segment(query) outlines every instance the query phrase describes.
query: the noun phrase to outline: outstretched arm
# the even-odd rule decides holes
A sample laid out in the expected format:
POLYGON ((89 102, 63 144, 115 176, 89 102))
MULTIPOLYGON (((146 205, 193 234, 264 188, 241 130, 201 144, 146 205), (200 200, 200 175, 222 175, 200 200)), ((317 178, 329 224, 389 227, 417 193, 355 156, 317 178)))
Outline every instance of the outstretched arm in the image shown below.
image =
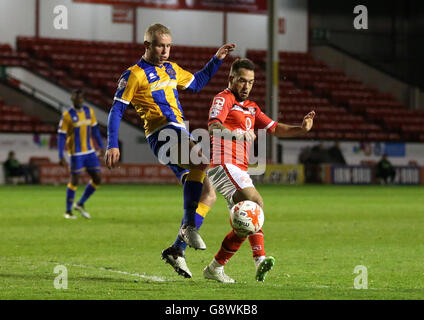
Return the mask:
POLYGON ((187 85, 185 89, 194 92, 199 92, 210 80, 215 74, 219 68, 222 63, 224 58, 235 49, 235 44, 226 44, 220 47, 212 59, 205 65, 203 69, 195 73, 193 78, 191 82, 187 85))
POLYGON ((219 48, 215 55, 219 60, 223 60, 227 55, 233 51, 236 46, 235 44, 231 43, 230 44, 226 44, 219 48))
POLYGON ((315 111, 310 111, 304 118, 301 126, 295 126, 289 125, 282 123, 278 123, 274 130, 270 133, 273 135, 280 138, 293 137, 301 135, 306 133, 310 131, 313 125, 313 119, 315 115, 315 111))

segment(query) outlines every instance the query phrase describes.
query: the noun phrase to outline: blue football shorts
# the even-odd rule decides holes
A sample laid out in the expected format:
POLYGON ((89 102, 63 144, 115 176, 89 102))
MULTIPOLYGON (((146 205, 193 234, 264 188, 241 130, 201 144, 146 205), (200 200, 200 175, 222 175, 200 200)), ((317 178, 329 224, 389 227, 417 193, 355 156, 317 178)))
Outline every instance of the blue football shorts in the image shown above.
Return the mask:
POLYGON ((87 172, 100 172, 100 163, 95 151, 91 153, 82 155, 71 155, 70 160, 70 165, 71 173, 74 174, 81 174, 85 168, 87 172))
POLYGON ((172 157, 173 150, 171 149, 180 146, 183 141, 187 143, 193 139, 191 135, 185 128, 179 127, 170 124, 157 131, 150 135, 147 139, 152 151, 161 163, 167 165, 173 172, 181 184, 183 178, 190 170, 183 168, 176 163, 178 160, 172 157), (166 152, 160 148, 166 144, 173 144, 172 148, 169 148, 165 148, 166 152), (169 159, 173 159, 173 161, 169 162, 169 159))

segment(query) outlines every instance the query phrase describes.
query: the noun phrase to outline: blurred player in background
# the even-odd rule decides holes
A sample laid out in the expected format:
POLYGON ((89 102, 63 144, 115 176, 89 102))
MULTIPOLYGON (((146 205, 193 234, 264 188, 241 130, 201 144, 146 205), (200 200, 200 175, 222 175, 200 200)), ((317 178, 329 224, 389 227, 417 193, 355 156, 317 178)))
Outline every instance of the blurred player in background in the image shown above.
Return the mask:
MULTIPOLYGON (((184 213, 181 226, 174 244, 162 252, 162 258, 173 267, 177 273, 189 279, 192 275, 186 264, 184 251, 187 245, 196 249, 205 250, 206 246, 198 231, 206 215, 216 198, 215 194, 206 177, 207 162, 199 164, 188 163, 183 165, 180 160, 180 155, 177 154, 178 164, 169 163, 160 155, 161 147, 167 142, 159 140, 159 134, 163 132, 172 132, 177 138, 177 149, 184 144, 189 145, 190 151, 195 145, 184 125, 183 111, 178 98, 178 89, 198 92, 206 85, 216 72, 224 59, 234 48, 235 44, 227 44, 221 47, 203 69, 193 74, 183 69, 175 63, 168 61, 172 40, 170 31, 167 27, 160 24, 154 24, 147 29, 144 37, 145 53, 139 61, 124 72, 119 81, 112 108, 109 114, 108 127, 108 144, 105 159, 108 168, 113 168, 119 160, 120 154, 118 142, 118 134, 120 121, 125 110, 130 103, 144 122, 145 133, 149 144, 155 156, 172 170, 183 186, 184 206, 184 213)), ((159 206, 157 212, 161 214, 159 206)))
POLYGON ((396 176, 396 171, 392 164, 388 159, 388 158, 387 154, 383 154, 382 157, 376 165, 375 171, 376 173, 376 177, 380 184, 393 184, 396 176))
MULTIPOLYGON (((311 111, 304 118, 301 126, 292 126, 274 121, 264 114, 255 102, 247 99, 254 83, 254 63, 247 59, 237 59, 232 65, 229 77, 229 87, 215 96, 210 110, 208 126, 212 139, 212 160, 208 172, 208 176, 214 188, 226 198, 229 209, 239 202, 245 200, 254 201, 263 208, 263 199, 254 186, 248 172, 248 160, 249 150, 256 136, 253 129, 266 129, 268 133, 280 138, 297 136, 306 133, 312 128, 315 112, 311 111), (226 132, 232 139, 222 139, 226 132), (214 162, 218 158, 218 163, 214 162)), ((203 269, 204 277, 226 283, 236 282, 224 273, 224 267, 232 256, 236 253, 246 238, 238 236, 233 230, 224 239, 220 249, 210 264, 203 269)), ((266 257, 264 247, 264 237, 262 229, 255 234, 248 236, 251 247, 256 268, 256 281, 264 281, 268 271, 272 269, 276 259, 272 257, 266 257)))
POLYGON ((77 217, 72 213, 72 208, 76 209, 84 218, 91 219, 90 215, 84 208, 85 203, 96 190, 101 183, 100 170, 100 163, 96 153, 93 137, 100 149, 100 156, 104 155, 104 146, 93 109, 83 105, 84 98, 82 90, 78 89, 72 92, 71 98, 73 106, 63 113, 59 124, 58 135, 59 165, 69 167, 64 155, 65 145, 70 157, 70 171, 71 179, 67 186, 66 199, 66 207, 65 218, 74 219, 77 217), (79 176, 85 169, 91 178, 78 202, 74 204, 74 199, 79 180, 79 176))

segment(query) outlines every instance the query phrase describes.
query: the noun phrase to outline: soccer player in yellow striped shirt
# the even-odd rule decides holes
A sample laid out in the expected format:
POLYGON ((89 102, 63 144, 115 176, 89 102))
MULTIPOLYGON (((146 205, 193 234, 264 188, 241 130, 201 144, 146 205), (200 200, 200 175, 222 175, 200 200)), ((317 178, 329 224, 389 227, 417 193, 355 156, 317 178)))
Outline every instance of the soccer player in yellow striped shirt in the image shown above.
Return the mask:
POLYGON ((64 149, 66 148, 70 157, 70 167, 71 179, 67 186, 65 218, 72 219, 77 217, 71 213, 73 208, 80 212, 83 217, 89 219, 91 215, 84 209, 84 204, 95 191, 101 182, 100 171, 100 164, 95 151, 93 137, 103 152, 103 143, 93 109, 90 107, 83 105, 83 93, 79 88, 72 93, 73 106, 63 113, 59 124, 58 135, 59 165, 68 166, 64 154, 64 149), (80 175, 85 169, 91 178, 86 187, 80 199, 77 203, 73 203, 80 175))
POLYGON ((183 185, 184 205, 184 213, 181 226, 174 244, 162 252, 162 258, 174 268, 177 273, 187 278, 191 278, 191 273, 186 265, 184 251, 187 245, 197 249, 205 250, 206 246, 198 231, 206 214, 217 198, 206 177, 207 162, 199 164, 190 163, 184 164, 180 161, 175 165, 165 160, 161 150, 165 143, 159 136, 165 130, 173 132, 177 138, 176 147, 186 144, 190 150, 196 145, 185 127, 183 111, 178 98, 178 90, 186 90, 194 92, 198 92, 206 85, 216 72, 224 59, 234 48, 235 44, 226 44, 221 47, 203 69, 193 74, 183 69, 175 63, 168 61, 172 40, 170 30, 161 24, 154 24, 147 29, 144 39, 145 53, 138 63, 126 70, 120 78, 112 107, 109 114, 108 125, 108 144, 105 159, 107 165, 110 169, 118 162, 120 155, 118 140, 119 123, 127 106, 131 104, 144 122, 145 133, 150 146, 154 154, 173 171, 183 185))

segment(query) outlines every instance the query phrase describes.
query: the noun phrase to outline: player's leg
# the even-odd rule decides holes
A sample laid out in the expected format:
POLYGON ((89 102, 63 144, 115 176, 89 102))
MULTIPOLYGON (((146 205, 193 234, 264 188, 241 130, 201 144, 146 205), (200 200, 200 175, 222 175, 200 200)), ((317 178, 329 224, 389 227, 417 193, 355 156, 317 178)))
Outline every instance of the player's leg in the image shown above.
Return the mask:
MULTIPOLYGON (((209 169, 208 173, 208 177, 213 187, 216 191, 224 196, 227 201, 229 210, 234 204, 232 199, 236 191, 242 187, 247 180, 245 177, 245 173, 235 166, 228 166, 222 165, 209 169)), ((241 246, 245 239, 235 234, 233 229, 224 239, 219 250, 209 265, 205 267, 203 273, 205 278, 215 280, 220 282, 229 283, 236 282, 224 273, 224 267, 241 246)))
MULTIPOLYGON (((273 267, 275 263, 275 259, 271 256, 267 257, 265 251, 263 230, 261 228, 257 233, 248 236, 256 269, 256 281, 264 281, 267 274, 273 267)), ((254 201, 263 208, 263 200, 260 194, 257 190, 252 183, 252 186, 236 191, 233 196, 233 202, 236 203, 246 200, 254 201)))
POLYGON ((77 188, 79 180, 79 176, 83 171, 83 164, 82 160, 80 156, 70 156, 70 180, 67 186, 66 195, 66 211, 64 217, 68 219, 76 219, 77 217, 72 212, 73 204, 77 188))
POLYGON ((100 168, 100 163, 97 156, 95 152, 91 153, 83 156, 84 166, 87 172, 91 178, 87 184, 81 197, 78 201, 74 206, 74 209, 78 210, 83 217, 87 219, 91 218, 90 214, 86 211, 84 205, 87 200, 92 196, 100 184, 101 183, 100 168))
MULTIPOLYGON (((179 234, 180 238, 191 247, 197 249, 206 250, 206 245, 198 232, 198 228, 196 226, 196 209, 197 211, 203 190, 204 181, 206 177, 206 171, 208 167, 207 160, 201 153, 201 151, 197 151, 200 158, 205 159, 198 164, 192 161, 190 156, 188 160, 189 164, 181 163, 181 157, 179 153, 178 157, 180 166, 187 168, 189 171, 186 177, 183 188, 184 204, 184 210, 183 223, 180 229, 179 234)), ((181 133, 181 144, 185 138, 190 140, 188 142, 190 155, 195 145, 195 144, 183 130, 181 133)), ((181 152, 180 147, 177 151, 181 152)))
POLYGON ((206 175, 207 164, 207 160, 199 164, 195 164, 188 158, 185 164, 181 161, 183 154, 189 154, 195 145, 189 132, 182 128, 169 125, 149 136, 147 139, 152 150, 161 163, 168 165, 172 164, 187 170, 187 172, 183 186, 184 204, 183 224, 179 231, 180 237, 190 246, 196 249, 206 249, 206 245, 200 236, 196 227, 196 220, 195 216, 202 192, 204 179, 206 175))
MULTIPOLYGON (((168 264, 172 266, 175 271, 180 275, 186 278, 191 278, 192 274, 188 267, 186 263, 185 250, 186 246, 185 242, 179 239, 178 234, 175 242, 170 246, 162 251, 161 254, 162 259, 168 264)), ((185 180, 186 175, 188 174, 188 170, 174 164, 168 164, 167 166, 173 171, 179 182, 183 185, 185 180)))
POLYGON ((212 185, 207 177, 204 180, 203 188, 201 196, 199 201, 199 205, 196 211, 195 219, 196 225, 198 229, 201 227, 206 216, 216 201, 216 194, 212 185))
MULTIPOLYGON (((172 154, 169 149, 161 150, 167 142, 163 139, 159 139, 159 133, 162 133, 158 131, 146 138, 153 153, 158 159, 161 163, 166 165, 173 171, 179 182, 183 185, 189 170, 181 167, 177 165, 178 161, 170 161, 165 158, 172 154)), ((175 271, 186 278, 191 278, 192 274, 188 268, 186 263, 184 250, 173 245, 172 245, 161 252, 161 256, 164 261, 172 266, 175 271)), ((168 128, 170 129, 169 133, 172 134, 177 129, 173 128, 168 128)))
POLYGON ((232 198, 234 203, 235 204, 241 201, 248 200, 255 202, 261 207, 263 208, 264 206, 263 200, 260 194, 255 187, 254 187, 252 183, 251 185, 242 189, 239 189, 234 193, 232 198))
POLYGON ((209 265, 204 268, 203 274, 205 278, 214 280, 225 283, 233 283, 236 281, 224 273, 224 267, 232 257, 239 249, 245 240, 246 238, 239 237, 232 229, 224 239, 219 250, 209 265))
POLYGON ((70 180, 67 186, 66 193, 66 210, 64 216, 67 219, 75 219, 78 217, 72 214, 72 208, 78 184, 78 179, 79 175, 77 174, 71 174, 70 180))
MULTIPOLYGON (((195 213, 195 224, 198 231, 202 225, 205 218, 209 211, 216 201, 216 195, 214 190, 207 176, 204 181, 202 192, 199 202, 198 206, 195 213)), ((187 245, 183 239, 178 235, 173 245, 176 248, 181 251, 185 250, 187 245)), ((183 220, 180 225, 183 226, 183 220)))
MULTIPOLYGON (((162 259, 167 263, 171 265, 178 274, 190 279, 192 275, 186 263, 185 256, 185 250, 187 245, 178 234, 175 241, 169 248, 162 251, 162 259)), ((203 223, 203 220, 216 200, 216 196, 214 190, 209 181, 205 179, 204 187, 200 198, 199 205, 196 211, 196 227, 200 228, 203 223)), ((188 172, 188 170, 172 164, 168 166, 174 173, 183 185, 188 172)), ((182 221, 180 228, 183 223, 182 221)))

